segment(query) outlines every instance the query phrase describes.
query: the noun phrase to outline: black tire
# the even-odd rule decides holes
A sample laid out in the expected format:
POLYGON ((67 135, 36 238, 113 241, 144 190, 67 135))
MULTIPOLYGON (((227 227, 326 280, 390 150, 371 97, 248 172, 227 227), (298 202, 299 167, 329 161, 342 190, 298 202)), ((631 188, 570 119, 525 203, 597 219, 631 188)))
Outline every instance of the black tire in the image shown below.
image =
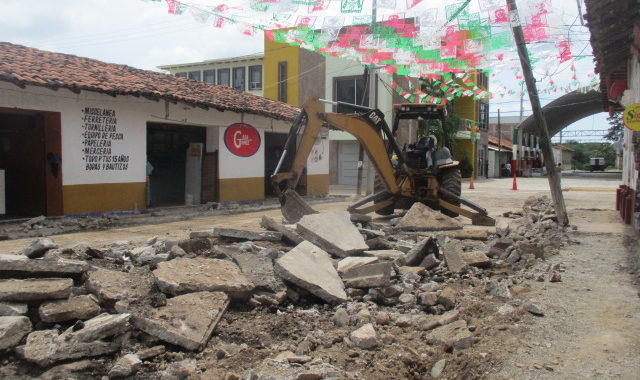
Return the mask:
MULTIPOLYGON (((374 180, 374 193, 381 191, 386 189, 386 188, 380 176, 376 172, 374 180)), ((395 210, 395 203, 385 207, 381 209, 375 211, 376 214, 385 216, 393 214, 395 210)), ((374 204, 381 202, 390 198, 391 196, 389 193, 389 195, 378 200, 374 200, 374 204)))
MULTIPOLYGON (((461 173, 458 167, 450 168, 443 169, 439 177, 440 187, 458 196, 458 198, 461 194, 461 173)), ((441 194, 441 199, 447 202, 456 206, 460 206, 460 201, 451 197, 441 194)), ((457 217, 459 214, 451 211, 447 209, 441 207, 440 211, 445 215, 452 217, 457 217)))

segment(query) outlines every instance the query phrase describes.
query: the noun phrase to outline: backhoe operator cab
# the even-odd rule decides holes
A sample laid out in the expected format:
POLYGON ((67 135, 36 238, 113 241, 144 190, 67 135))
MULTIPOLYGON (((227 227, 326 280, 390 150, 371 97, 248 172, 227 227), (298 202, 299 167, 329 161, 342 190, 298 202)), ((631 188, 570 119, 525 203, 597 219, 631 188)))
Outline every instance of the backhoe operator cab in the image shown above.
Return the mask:
MULTIPOLYGON (((439 150, 437 138, 433 135, 422 137, 415 143, 407 145, 403 150, 409 167, 413 169, 427 169, 434 173, 436 173, 440 167, 449 167, 459 164, 453 161, 449 148, 450 142, 446 140, 447 133, 443 133, 446 139, 439 150)), ((444 120, 446 116, 447 112, 444 105, 421 104, 397 104, 393 106, 394 116, 394 121, 392 133, 395 137, 400 126, 401 120, 440 120, 443 127, 445 126, 444 120)))
POLYGON ((421 120, 438 119, 444 121, 446 110, 443 105, 417 104, 402 104, 394 106, 393 130, 389 128, 381 111, 362 106, 311 98, 304 105, 302 111, 292 125, 283 153, 271 179, 273 186, 281 201, 283 217, 293 223, 305 215, 315 212, 295 191, 314 143, 323 127, 347 131, 359 141, 377 172, 373 193, 347 208, 350 212, 363 214, 374 212, 384 215, 393 213, 395 209, 406 209, 416 202, 421 202, 451 217, 462 215, 472 219, 474 224, 492 225, 496 222, 487 216, 486 210, 472 202, 461 198, 461 179, 458 162, 452 160, 448 140, 439 148, 434 136, 423 137, 417 142, 401 148, 394 136, 402 120, 421 120), (325 112, 323 103, 343 106, 353 110, 353 114, 325 112), (296 152, 289 171, 280 172, 287 152, 296 152), (461 203, 472 208, 475 212, 460 208, 461 203))

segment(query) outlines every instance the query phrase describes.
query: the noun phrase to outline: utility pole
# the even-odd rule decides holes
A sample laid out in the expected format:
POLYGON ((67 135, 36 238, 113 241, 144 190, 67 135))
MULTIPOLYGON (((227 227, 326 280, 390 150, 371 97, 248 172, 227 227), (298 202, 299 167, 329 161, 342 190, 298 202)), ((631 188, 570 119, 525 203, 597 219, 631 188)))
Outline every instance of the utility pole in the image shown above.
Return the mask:
MULTIPOLYGON (((371 67, 365 69, 364 75, 366 87, 363 92, 369 95, 368 104, 369 108, 375 108, 375 71, 372 65, 371 67)), ((359 144, 358 158, 356 196, 360 196, 362 193, 362 184, 364 169, 364 150, 362 144, 359 144)), ((365 193, 373 193, 373 177, 375 174, 372 169, 372 165, 369 165, 367 172, 367 181, 365 193)), ((371 35, 373 33, 376 21, 376 0, 373 0, 372 7, 371 35)), ((364 106, 364 95, 361 102, 364 106)))
POLYGON ((500 108, 498 108, 498 118, 497 122, 498 132, 498 164, 499 170, 498 168, 499 173, 498 177, 502 177, 501 156, 502 149, 501 140, 501 121, 500 108))
POLYGON ((518 52, 532 108, 533 115, 536 122, 541 139, 540 140, 548 176, 549 183, 558 221, 562 225, 568 225, 569 221, 562 193, 559 175, 556 170, 554 157, 551 149, 549 133, 540 102, 524 38, 515 0, 507 0, 510 22, 515 41, 517 45, 518 52))
MULTIPOLYGON (((376 108, 377 99, 376 82, 376 69, 372 66, 371 66, 368 73, 369 77, 368 79, 369 107, 373 109, 376 108)), ((367 178, 367 189, 366 194, 374 194, 374 178, 376 174, 374 167, 374 165, 370 164, 368 169, 367 178)), ((377 1, 373 0, 372 5, 372 12, 371 33, 374 34, 375 29, 376 25, 377 13, 377 1)))

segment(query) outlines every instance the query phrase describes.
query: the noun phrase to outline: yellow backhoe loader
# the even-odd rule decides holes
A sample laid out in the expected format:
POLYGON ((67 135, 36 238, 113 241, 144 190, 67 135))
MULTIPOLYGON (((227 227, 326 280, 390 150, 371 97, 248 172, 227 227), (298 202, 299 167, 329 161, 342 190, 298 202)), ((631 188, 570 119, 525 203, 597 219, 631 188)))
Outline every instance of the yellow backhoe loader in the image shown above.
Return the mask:
POLYGON ((281 201, 283 217, 291 222, 296 222, 304 215, 316 212, 301 198, 295 190, 306 165, 307 159, 323 127, 345 131, 353 135, 363 147, 377 172, 373 194, 362 199, 349 207, 348 212, 364 214, 375 212, 382 215, 392 214, 395 209, 406 209, 416 202, 421 202, 451 217, 462 215, 471 219, 474 225, 494 225, 496 221, 488 216, 486 210, 474 203, 461 197, 461 176, 458 162, 452 160, 447 133, 443 133, 444 141, 439 148, 435 136, 424 137, 414 144, 401 148, 394 136, 402 120, 423 120, 436 119, 441 120, 443 127, 447 109, 443 105, 429 104, 403 104, 393 105, 394 115, 393 130, 387 125, 384 115, 380 110, 347 103, 311 98, 306 102, 291 128, 281 157, 271 179, 272 184, 281 201), (352 114, 325 112, 323 102, 353 110, 352 114), (287 171, 283 171, 288 153, 294 155, 287 171), (474 210, 463 209, 462 204, 474 210))

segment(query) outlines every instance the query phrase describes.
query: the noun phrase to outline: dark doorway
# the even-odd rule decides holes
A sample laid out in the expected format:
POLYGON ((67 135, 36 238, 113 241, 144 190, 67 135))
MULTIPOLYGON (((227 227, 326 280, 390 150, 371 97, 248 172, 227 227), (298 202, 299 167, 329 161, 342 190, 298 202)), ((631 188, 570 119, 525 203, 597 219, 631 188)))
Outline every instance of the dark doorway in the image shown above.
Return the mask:
POLYGON ((147 159, 153 168, 150 178, 150 203, 151 207, 178 205, 185 205, 185 198, 186 155, 189 143, 205 143, 206 131, 205 127, 199 127, 154 123, 147 123, 147 159))
POLYGON ((44 123, 44 116, 39 114, 3 113, 0 116, 0 169, 5 169, 5 200, 7 216, 35 216, 47 214, 46 167, 44 123))
MULTIPOLYGON (((277 133, 265 132, 265 196, 275 196, 275 193, 271 183, 270 177, 274 172, 277 166, 279 160, 283 152, 287 139, 288 134, 284 133, 277 133)), ((288 152, 284 162, 281 167, 280 172, 291 170, 290 169, 295 152, 288 152)))

